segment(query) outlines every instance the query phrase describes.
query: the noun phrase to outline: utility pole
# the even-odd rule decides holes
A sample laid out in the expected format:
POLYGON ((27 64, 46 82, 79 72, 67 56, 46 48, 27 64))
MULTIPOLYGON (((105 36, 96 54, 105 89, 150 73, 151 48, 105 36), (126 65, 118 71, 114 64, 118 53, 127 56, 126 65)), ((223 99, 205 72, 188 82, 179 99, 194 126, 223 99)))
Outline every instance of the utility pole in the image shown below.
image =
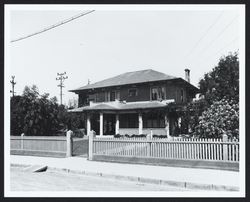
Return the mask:
POLYGON ((58 78, 56 78, 56 80, 60 80, 60 84, 57 86, 60 87, 60 102, 62 106, 62 94, 63 96, 62 92, 62 88, 66 86, 63 85, 63 81, 66 79, 68 79, 68 76, 63 76, 66 75, 66 72, 62 73, 57 73, 58 78))
POLYGON ((12 85, 12 90, 10 90, 10 93, 12 93, 12 97, 16 96, 14 95, 15 93, 14 89, 14 85, 16 85, 16 82, 14 82, 15 76, 11 76, 12 80, 10 82, 12 85))

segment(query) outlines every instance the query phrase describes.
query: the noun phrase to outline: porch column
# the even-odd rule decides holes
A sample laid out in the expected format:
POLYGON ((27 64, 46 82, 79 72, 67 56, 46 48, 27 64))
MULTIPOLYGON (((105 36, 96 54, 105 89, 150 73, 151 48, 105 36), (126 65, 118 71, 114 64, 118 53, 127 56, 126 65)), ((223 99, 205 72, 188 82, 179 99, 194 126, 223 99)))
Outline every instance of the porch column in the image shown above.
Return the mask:
POLYGON ((167 114, 166 113, 164 117, 165 121, 165 128, 167 136, 167 138, 170 138, 171 137, 170 134, 169 119, 167 114))
POLYGON ((139 121, 139 134, 143 134, 143 123, 142 114, 140 111, 138 115, 139 121))
POLYGON ((91 123, 90 118, 90 114, 87 114, 87 135, 89 136, 91 129, 91 123))
POLYGON ((115 127, 116 125, 115 130, 116 131, 115 134, 119 134, 119 114, 116 114, 116 124, 115 127))
POLYGON ((103 136, 103 114, 104 113, 100 112, 100 136, 103 136))

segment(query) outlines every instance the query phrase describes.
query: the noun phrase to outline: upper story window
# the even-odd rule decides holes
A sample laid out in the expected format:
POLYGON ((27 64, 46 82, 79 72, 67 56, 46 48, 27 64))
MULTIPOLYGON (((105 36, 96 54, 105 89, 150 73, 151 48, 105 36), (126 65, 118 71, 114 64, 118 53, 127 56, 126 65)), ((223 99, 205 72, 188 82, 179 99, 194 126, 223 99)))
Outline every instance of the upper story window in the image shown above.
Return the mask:
POLYGON ((115 101, 116 99, 119 100, 120 100, 120 91, 114 90, 116 91, 109 91, 105 92, 105 101, 107 102, 111 101, 115 101))
POLYGON ((129 97, 132 97, 137 96, 137 89, 135 88, 131 89, 128 90, 129 97))
POLYGON ((116 92, 115 91, 111 91, 110 94, 110 101, 115 101, 116 97, 116 92))
POLYGON ((184 102, 184 90, 182 88, 180 91, 180 96, 181 102, 184 102))
POLYGON ((151 100, 157 100, 161 99, 164 100, 166 98, 165 87, 152 87, 151 90, 151 100))

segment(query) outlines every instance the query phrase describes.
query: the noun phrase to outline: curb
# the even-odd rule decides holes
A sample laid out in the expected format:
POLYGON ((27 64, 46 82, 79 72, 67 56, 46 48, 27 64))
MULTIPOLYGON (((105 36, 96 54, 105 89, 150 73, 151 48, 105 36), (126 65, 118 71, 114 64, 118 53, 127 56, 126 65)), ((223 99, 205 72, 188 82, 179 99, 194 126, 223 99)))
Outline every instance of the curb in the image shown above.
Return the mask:
MULTIPOLYGON (((84 170, 74 170, 66 168, 59 168, 47 166, 47 170, 63 172, 75 174, 78 174, 90 176, 100 177, 112 179, 130 181, 143 183, 152 184, 163 185, 174 186, 189 189, 209 190, 210 191, 239 191, 239 187, 233 186, 219 185, 209 184, 205 184, 189 182, 185 182, 169 180, 165 180, 148 178, 143 177, 127 176, 111 174, 97 172, 93 172, 84 170)), ((10 163, 11 167, 20 167, 24 168, 33 165, 27 164, 16 164, 10 163)))

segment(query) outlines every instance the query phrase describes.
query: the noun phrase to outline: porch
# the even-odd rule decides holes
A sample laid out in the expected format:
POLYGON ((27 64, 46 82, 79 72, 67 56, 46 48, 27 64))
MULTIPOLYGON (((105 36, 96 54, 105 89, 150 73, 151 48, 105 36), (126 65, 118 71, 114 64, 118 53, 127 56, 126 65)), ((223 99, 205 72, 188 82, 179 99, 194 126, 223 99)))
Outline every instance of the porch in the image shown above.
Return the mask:
POLYGON ((129 103, 117 101, 104 103, 90 103, 90 105, 79 108, 78 109, 70 110, 70 112, 78 112, 86 114, 86 127, 87 135, 89 135, 91 130, 95 131, 97 136, 101 137, 104 136, 120 134, 121 135, 134 135, 149 134, 151 133, 159 135, 164 135, 168 137, 171 135, 171 126, 173 122, 173 118, 171 114, 168 109, 168 104, 173 100, 165 100, 163 101, 155 101, 133 102, 129 102, 129 103))

